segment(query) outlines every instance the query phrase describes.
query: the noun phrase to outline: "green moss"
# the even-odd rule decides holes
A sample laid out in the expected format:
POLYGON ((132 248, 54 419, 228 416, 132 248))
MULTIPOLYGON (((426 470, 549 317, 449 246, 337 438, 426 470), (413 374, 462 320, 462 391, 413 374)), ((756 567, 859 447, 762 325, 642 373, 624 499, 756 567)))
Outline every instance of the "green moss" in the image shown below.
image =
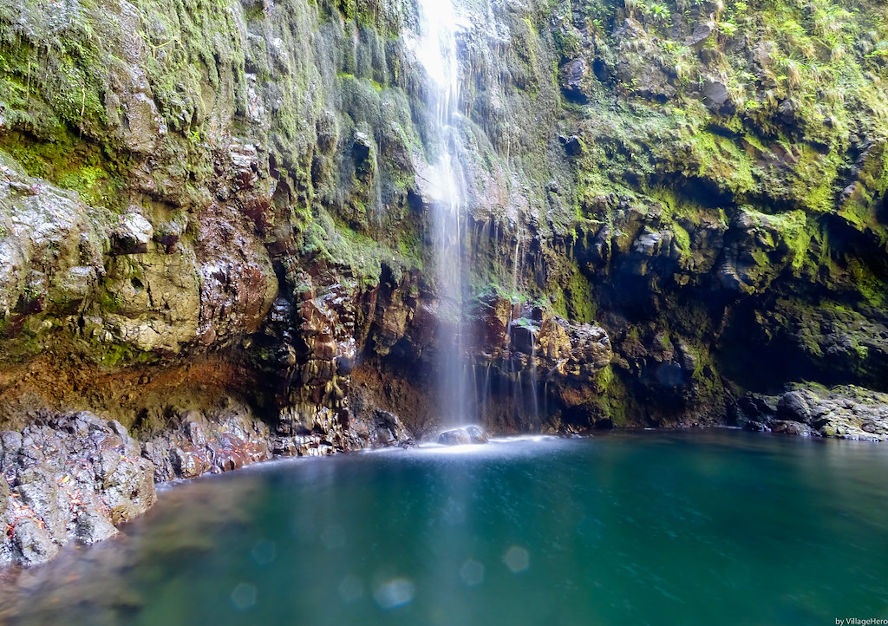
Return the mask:
POLYGON ((606 393, 615 379, 615 375, 612 367, 609 365, 604 368, 596 375, 595 386, 596 392, 600 394, 606 393))
POLYGON ((411 259, 415 262, 417 268, 421 270, 423 266, 422 257, 424 247, 421 238, 417 232, 409 229, 405 229, 400 238, 398 244, 398 250, 401 256, 411 259))
POLYGON ((125 344, 112 343, 110 344, 98 344, 90 354, 96 359, 98 363, 107 368, 114 369, 127 366, 152 364, 161 361, 162 355, 155 353, 137 350, 125 344))
POLYGON ((415 269, 422 267, 421 260, 416 254, 416 249, 410 249, 410 244, 418 245, 418 241, 409 237, 402 241, 403 249, 395 250, 377 240, 356 231, 341 221, 336 221, 323 210, 309 224, 302 236, 301 256, 316 263, 326 264, 343 270, 363 287, 374 287, 379 283, 383 263, 393 266, 415 269))
POLYGON ((80 140, 63 129, 58 129, 53 142, 44 142, 20 133, 0 134, 0 151, 5 151, 17 161, 29 175, 47 180, 62 188, 76 191, 87 204, 121 210, 127 202, 123 192, 127 167, 117 159, 116 155, 111 156, 91 143, 80 140))
POLYGON ((862 301, 877 309, 884 309, 888 303, 888 293, 884 279, 880 279, 873 271, 857 259, 852 259, 848 261, 847 270, 852 284, 859 294, 862 301))
MULTIPOLYGON (((0 98, 8 126, 20 128, 44 137, 50 137, 63 127, 92 131, 105 123, 105 116, 102 95, 105 88, 102 53, 95 43, 94 34, 87 12, 83 10, 74 11, 59 19, 57 28, 50 30, 42 20, 34 20, 31 24, 40 23, 41 32, 32 31, 25 35, 19 28, 22 18, 15 5, 0 6, 0 98)), ((26 15, 41 10, 38 6, 26 4, 26 15)))
POLYGON ((610 365, 599 374, 599 386, 603 385, 604 393, 597 402, 616 428, 626 427, 634 423, 629 414, 631 407, 630 394, 621 376, 616 374, 610 365))
POLYGON ((680 224, 672 224, 671 227, 675 242, 678 249, 682 255, 687 256, 691 254, 690 234, 680 224))
POLYGON ((810 147, 805 145, 795 147, 800 152, 795 170, 798 175, 792 187, 792 193, 800 200, 799 204, 810 212, 819 213, 829 212, 834 209, 836 202, 836 197, 839 191, 836 180, 838 176, 837 169, 841 162, 836 154, 824 155, 810 147))
POLYGON ((590 323, 595 320, 597 313, 597 305, 593 297, 591 284, 585 276, 580 272, 578 267, 574 265, 571 270, 567 286, 560 290, 552 305, 557 314, 569 320, 577 322, 590 323))
POLYGON ((96 296, 96 302, 101 312, 106 313, 117 313, 122 305, 122 301, 119 295, 112 292, 106 286, 99 290, 96 296))

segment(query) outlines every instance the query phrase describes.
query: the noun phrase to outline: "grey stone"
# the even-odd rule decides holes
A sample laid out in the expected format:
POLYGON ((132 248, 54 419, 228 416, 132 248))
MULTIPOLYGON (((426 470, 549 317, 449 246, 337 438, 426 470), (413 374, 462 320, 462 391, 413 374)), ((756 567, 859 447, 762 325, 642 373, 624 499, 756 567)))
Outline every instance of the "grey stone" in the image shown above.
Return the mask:
POLYGON ((10 495, 0 508, 0 516, 5 516, 12 529, 0 550, 0 563, 37 564, 52 558, 60 547, 72 541, 95 542, 116 533, 114 525, 129 520, 147 510, 155 500, 153 463, 139 456, 140 450, 120 423, 101 419, 91 413, 81 412, 76 414, 44 415, 18 433, 6 432, 0 435, 4 453, 0 459, 0 475, 10 495))
POLYGON ((785 394, 780 400, 778 404, 778 415, 786 419, 804 423, 810 422, 811 416, 811 408, 805 395, 799 391, 793 391, 785 394))
POLYGON ((132 212, 124 215, 120 218, 120 225, 112 234, 112 246, 111 253, 119 255, 136 254, 142 254, 148 251, 148 247, 154 237, 154 230, 150 222, 138 213, 132 212))
POLYGON ((456 445, 481 444, 488 442, 488 436, 479 426, 471 425, 445 431, 439 434, 437 440, 439 444, 451 446, 456 445))
POLYGON ((714 30, 711 24, 707 22, 703 22, 697 24, 690 36, 686 38, 686 44, 690 46, 698 46, 702 44, 712 36, 714 32, 714 30))
POLYGON ((719 81, 714 81, 710 80, 705 83, 703 89, 703 94, 706 104, 712 108, 720 108, 729 100, 729 94, 726 85, 719 81))

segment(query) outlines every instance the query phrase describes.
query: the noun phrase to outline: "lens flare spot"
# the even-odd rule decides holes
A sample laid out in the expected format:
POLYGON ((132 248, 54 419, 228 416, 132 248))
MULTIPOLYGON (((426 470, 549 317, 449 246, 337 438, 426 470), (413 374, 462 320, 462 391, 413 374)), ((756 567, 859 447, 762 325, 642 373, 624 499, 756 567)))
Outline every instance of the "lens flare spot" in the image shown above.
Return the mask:
POLYGON ((415 586, 411 580, 404 578, 395 578, 384 582, 377 587, 374 592, 374 598, 381 608, 389 610, 409 604, 413 600, 415 592, 415 586))
POLYGON ((460 576, 466 585, 472 587, 482 584, 484 580, 485 568, 483 564, 473 559, 469 559, 463 563, 460 569, 460 576))
POLYGON ((240 610, 246 610, 251 608, 255 605, 257 598, 257 589, 255 585, 246 582, 242 582, 235 587, 231 594, 231 600, 233 605, 240 610))
POLYGON ((503 562, 512 573, 517 574, 525 571, 529 568, 530 562, 530 556, 528 550, 520 546, 513 545, 505 552, 502 558, 503 562))

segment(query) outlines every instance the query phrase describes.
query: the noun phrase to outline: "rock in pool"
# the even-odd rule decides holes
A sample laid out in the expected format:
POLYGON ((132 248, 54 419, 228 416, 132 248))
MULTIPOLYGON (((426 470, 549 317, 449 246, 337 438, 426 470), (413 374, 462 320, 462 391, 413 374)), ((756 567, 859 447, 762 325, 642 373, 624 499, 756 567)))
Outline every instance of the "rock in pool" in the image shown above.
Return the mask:
POLYGON ((438 436, 437 441, 439 444, 452 446, 456 445, 483 444, 488 442, 488 437, 485 431, 479 427, 474 425, 461 427, 441 432, 438 436))

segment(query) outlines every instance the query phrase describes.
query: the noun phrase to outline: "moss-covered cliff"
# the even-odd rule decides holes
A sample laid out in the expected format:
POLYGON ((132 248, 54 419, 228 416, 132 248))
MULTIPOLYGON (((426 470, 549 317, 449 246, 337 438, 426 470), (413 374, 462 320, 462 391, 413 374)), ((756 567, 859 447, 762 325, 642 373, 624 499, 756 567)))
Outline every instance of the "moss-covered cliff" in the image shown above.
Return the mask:
MULTIPOLYGON (((434 369, 438 320, 425 170, 438 152, 413 43, 417 9, 407 1, 66 0, 55 4, 17 0, 0 7, 0 357, 0 423, 22 426, 33 408, 97 410, 148 434, 213 401, 223 391, 242 396, 281 433, 323 432, 380 408, 396 412, 419 433, 435 425, 434 369)), ((782 0, 778 2, 466 0, 457 4, 464 25, 458 35, 462 75, 458 148, 467 190, 465 321, 477 395, 487 424, 502 430, 722 422, 735 419, 744 393, 777 393, 787 383, 811 381, 888 390, 888 330, 884 297, 888 273, 888 20, 879 1, 782 0)))

